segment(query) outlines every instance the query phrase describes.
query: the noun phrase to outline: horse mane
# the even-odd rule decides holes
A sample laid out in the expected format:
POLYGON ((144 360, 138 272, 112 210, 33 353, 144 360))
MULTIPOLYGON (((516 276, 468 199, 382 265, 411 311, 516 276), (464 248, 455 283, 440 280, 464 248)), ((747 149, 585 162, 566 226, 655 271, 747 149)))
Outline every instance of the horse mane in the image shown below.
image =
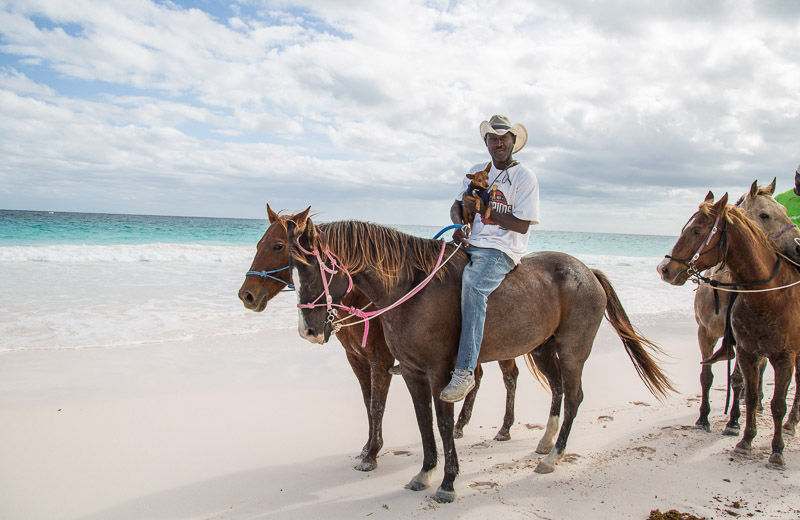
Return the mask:
MULTIPOLYGON (((428 276, 434 269, 442 248, 442 241, 427 239, 410 235, 389 227, 367 222, 348 220, 320 224, 318 228, 317 239, 321 251, 327 251, 326 245, 337 256, 341 265, 352 274, 356 274, 368 268, 375 272, 383 286, 388 290, 403 278, 412 279, 421 272, 428 276)), ((455 267, 451 261, 436 273, 436 279, 443 280, 455 267)), ((445 254, 450 254, 456 245, 448 243, 445 254)), ((457 253, 458 257, 466 259, 466 254, 462 250, 457 253)))
MULTIPOLYGON (((781 251, 776 242, 765 234, 751 219, 747 218, 741 210, 736 205, 728 204, 725 214, 725 220, 729 223, 735 223, 740 225, 749 231, 754 243, 761 245, 777 253, 781 251)), ((701 203, 699 210, 706 216, 711 217, 711 209, 713 206, 713 201, 701 203)))

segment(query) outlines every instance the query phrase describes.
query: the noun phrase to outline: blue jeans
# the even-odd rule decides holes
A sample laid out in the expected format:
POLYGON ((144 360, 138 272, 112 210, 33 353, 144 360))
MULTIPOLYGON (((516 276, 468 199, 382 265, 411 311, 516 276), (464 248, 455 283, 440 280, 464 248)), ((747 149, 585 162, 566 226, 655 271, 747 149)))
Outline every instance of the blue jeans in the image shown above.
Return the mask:
POLYGON ((464 269, 462 279, 461 309, 462 313, 462 325, 456 369, 473 371, 477 365, 479 352, 483 336, 488 296, 500 285, 507 273, 515 267, 514 261, 506 254, 500 250, 485 248, 481 248, 470 245, 466 250, 471 259, 464 269))

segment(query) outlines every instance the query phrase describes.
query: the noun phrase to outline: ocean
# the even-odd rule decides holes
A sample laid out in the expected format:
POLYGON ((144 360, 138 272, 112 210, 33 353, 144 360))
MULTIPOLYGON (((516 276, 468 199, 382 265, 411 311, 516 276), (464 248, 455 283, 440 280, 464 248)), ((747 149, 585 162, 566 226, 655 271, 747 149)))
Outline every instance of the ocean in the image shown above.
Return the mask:
MULTIPOLYGON (((0 351, 24 349, 60 349, 124 347, 206 336, 248 334, 272 329, 297 327, 296 296, 288 290, 278 295, 261 314, 244 309, 236 294, 252 261, 256 244, 269 224, 265 220, 0 210, 0 351)), ((669 250, 677 237, 570 232, 543 231, 533 228, 528 250, 554 250, 572 254, 593 268, 602 269, 611 280, 634 324, 640 326, 661 319, 692 317, 693 287, 671 287, 660 280, 654 268, 669 250)), ((449 223, 431 226, 393 225, 403 232, 431 238, 449 223)))

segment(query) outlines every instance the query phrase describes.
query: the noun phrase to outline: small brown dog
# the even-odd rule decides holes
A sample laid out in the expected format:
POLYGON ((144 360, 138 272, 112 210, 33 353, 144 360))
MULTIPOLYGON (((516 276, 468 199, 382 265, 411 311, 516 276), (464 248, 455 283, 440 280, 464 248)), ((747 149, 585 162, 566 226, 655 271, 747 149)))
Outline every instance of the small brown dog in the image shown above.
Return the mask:
MULTIPOLYGON (((476 199, 476 204, 479 212, 481 212, 481 205, 487 203, 484 195, 489 186, 489 172, 493 163, 489 162, 484 170, 471 174, 465 176, 470 179, 470 183, 462 198, 465 197, 472 201, 476 199)), ((466 234, 469 235, 473 221, 476 215, 475 211, 470 211, 464 206, 462 200, 462 220, 467 227, 466 234)))

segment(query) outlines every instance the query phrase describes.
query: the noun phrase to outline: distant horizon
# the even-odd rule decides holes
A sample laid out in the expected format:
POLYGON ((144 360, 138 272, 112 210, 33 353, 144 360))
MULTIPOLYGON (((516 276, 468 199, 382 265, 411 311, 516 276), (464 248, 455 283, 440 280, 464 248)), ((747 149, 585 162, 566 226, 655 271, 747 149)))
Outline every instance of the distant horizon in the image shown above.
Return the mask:
MULTIPOLYGON (((162 218, 186 218, 253 221, 254 222, 267 221, 267 217, 261 218, 231 217, 204 216, 202 215, 174 215, 164 214, 130 213, 103 212, 81 211, 39 210, 16 209, 0 208, 0 212, 16 212, 73 214, 125 216, 153 217, 162 218)), ((673 235, 657 234, 635 233, 604 232, 551 229, 538 225, 532 225, 531 232, 536 232, 541 231, 546 232, 576 234, 615 235, 626 235, 648 237, 664 237, 677 238, 677 234, 673 235)), ((405 226, 418 227, 444 228, 450 225, 449 223, 435 224, 419 224, 377 223, 390 227, 401 227, 405 226)), ((367 219, 352 218, 340 220, 357 220, 375 222, 367 219)), ((319 220, 319 222, 333 222, 333 220, 319 220)))

